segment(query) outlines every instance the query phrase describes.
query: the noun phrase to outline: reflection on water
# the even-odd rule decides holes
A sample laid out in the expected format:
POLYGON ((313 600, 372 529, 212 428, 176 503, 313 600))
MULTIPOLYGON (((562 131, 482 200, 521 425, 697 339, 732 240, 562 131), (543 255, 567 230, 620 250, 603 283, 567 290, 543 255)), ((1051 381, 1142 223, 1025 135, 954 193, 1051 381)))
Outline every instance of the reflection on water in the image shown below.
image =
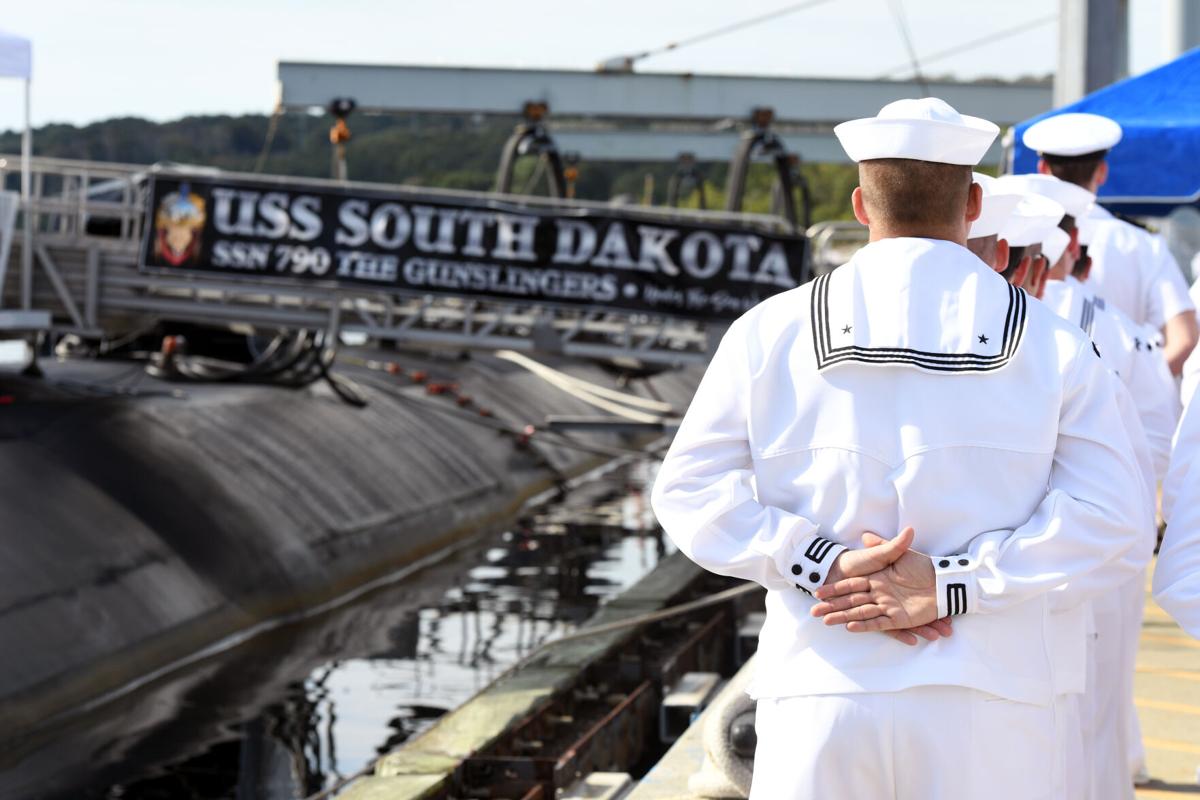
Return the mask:
POLYGON ((318 619, 268 637, 148 691, 56 744, 43 760, 87 758, 88 786, 66 786, 57 775, 54 795, 99 798, 296 798, 315 792, 352 773, 424 729, 542 643, 572 629, 596 611, 598 604, 636 581, 663 557, 666 546, 647 503, 653 465, 641 463, 620 468, 578 487, 460 559, 318 619))

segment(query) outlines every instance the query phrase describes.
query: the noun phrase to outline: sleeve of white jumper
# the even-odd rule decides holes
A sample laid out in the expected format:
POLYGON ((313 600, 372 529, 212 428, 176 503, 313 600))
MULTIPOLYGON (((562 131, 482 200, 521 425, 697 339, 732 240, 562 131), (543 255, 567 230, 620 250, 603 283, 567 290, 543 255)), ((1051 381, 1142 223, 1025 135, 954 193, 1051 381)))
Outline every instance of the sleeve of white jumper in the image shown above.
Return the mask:
MULTIPOLYGON (((1139 348, 1133 353, 1131 373, 1125 383, 1132 395, 1136 414, 1142 425, 1153 464, 1155 482, 1163 480, 1167 471, 1172 449, 1172 440, 1179 421, 1178 388, 1160 346, 1146 344, 1142 350, 1140 341, 1139 348)), ((1145 342, 1152 342, 1154 338, 1146 338, 1145 342)))
POLYGON ((751 387, 747 364, 749 342, 739 321, 727 331, 701 382, 658 473, 652 495, 653 509, 667 534, 685 555, 709 571, 758 583, 769 589, 786 590, 795 587, 808 590, 800 578, 814 586, 822 584, 830 566, 844 547, 818 537, 818 526, 804 517, 759 503, 756 498, 747 416, 751 387))
MULTIPOLYGON (((1183 407, 1187 406, 1200 384, 1200 345, 1191 352, 1183 367, 1180 391, 1180 400, 1183 407)), ((1189 296, 1194 303, 1200 302, 1200 277, 1197 277, 1189 290, 1189 296)), ((1200 252, 1192 258, 1191 267, 1193 275, 1200 276, 1200 252)))
POLYGON ((1200 638, 1200 457, 1200 404, 1193 402, 1184 414, 1167 478, 1163 486, 1163 511, 1167 524, 1154 572, 1153 591, 1155 600, 1193 637, 1200 638))
POLYGON ((1141 480, 1137 487, 1129 486, 1130 493, 1139 490, 1142 506, 1141 522, 1137 529, 1131 532, 1135 543, 1124 554, 1089 572, 1071 577, 1066 584, 1056 588, 1050 595, 1051 609, 1062 610, 1075 606, 1087 599, 1101 594, 1110 589, 1132 571, 1137 572, 1144 568, 1151 558, 1157 542, 1157 530, 1155 502, 1157 481, 1153 461, 1143 428, 1137 414, 1133 397, 1120 379, 1112 381, 1119 412, 1122 416, 1137 463, 1141 480))
POLYGON ((1142 476, 1118 404, 1114 377, 1102 364, 1087 341, 1077 353, 1066 383, 1059 421, 1059 433, 1046 496, 1027 522, 1014 530, 987 531, 973 538, 965 553, 933 558, 937 583, 939 615, 999 611, 1068 584, 1108 565, 1113 565, 1090 590, 1096 592, 1115 588, 1144 565, 1145 558, 1125 555, 1138 544, 1146 512, 1142 476))
POLYGON ((1146 274, 1147 279, 1144 289, 1148 294, 1144 302, 1146 308, 1155 309, 1146 322, 1154 321, 1156 328, 1181 313, 1195 309, 1183 271, 1172 254, 1163 237, 1151 234, 1143 234, 1137 257, 1146 259, 1148 268, 1146 274))
POLYGON ((1184 412, 1173 440, 1173 446, 1170 464, 1167 475, 1162 482, 1162 500, 1161 505, 1163 518, 1169 522, 1174 517, 1174 508, 1179 497, 1185 493, 1185 485, 1188 475, 1188 467, 1200 451, 1200 402, 1190 402, 1184 412))

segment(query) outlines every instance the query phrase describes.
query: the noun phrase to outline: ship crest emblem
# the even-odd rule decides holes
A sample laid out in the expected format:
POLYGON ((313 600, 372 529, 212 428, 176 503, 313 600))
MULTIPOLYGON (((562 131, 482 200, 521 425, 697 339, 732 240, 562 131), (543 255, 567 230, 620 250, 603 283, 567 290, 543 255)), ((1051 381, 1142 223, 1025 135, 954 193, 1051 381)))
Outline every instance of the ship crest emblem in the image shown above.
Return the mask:
POLYGON ((178 190, 167 194, 160 202, 155 215, 155 257, 173 266, 180 266, 198 261, 202 233, 206 218, 206 204, 203 198, 192 191, 189 182, 180 183, 178 190))

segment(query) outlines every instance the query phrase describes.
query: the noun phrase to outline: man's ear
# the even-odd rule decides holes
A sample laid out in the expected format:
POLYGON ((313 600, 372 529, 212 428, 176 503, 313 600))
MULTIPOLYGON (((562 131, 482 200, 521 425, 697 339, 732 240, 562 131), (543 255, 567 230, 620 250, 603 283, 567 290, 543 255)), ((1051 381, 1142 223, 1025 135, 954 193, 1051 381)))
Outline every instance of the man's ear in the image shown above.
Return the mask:
POLYGON ((1039 157, 1037 165, 1037 172, 1040 174, 1051 174, 1050 168, 1046 163, 1044 159, 1040 158, 1039 157))
POLYGON ((870 226, 870 220, 865 207, 861 186, 854 189, 852 195, 852 205, 855 217, 857 221, 866 226, 870 226))
POLYGON ((978 219, 982 211, 982 187, 977 183, 973 182, 969 188, 966 216, 966 221, 969 223, 978 219))
POLYGON ((1044 258, 1039 258, 1038 262, 1042 264, 1042 269, 1036 270, 1031 280, 1031 284, 1028 290, 1034 297, 1041 299, 1044 294, 1044 290, 1049 269, 1049 267, 1044 258))
POLYGON ((1021 266, 1024 267, 1024 276, 1021 282, 1015 284, 1032 294, 1037 279, 1037 275, 1034 268, 1034 259, 1032 255, 1024 255, 1021 261, 1021 266))
POLYGON ((1022 287, 1027 279, 1032 260, 1029 256, 1025 256, 1020 261, 1016 269, 1008 281, 1014 286, 1022 287))
POLYGON ((1108 164, 1106 160, 1102 160, 1097 166, 1093 176, 1093 185, 1097 190, 1106 183, 1109 172, 1108 164))
POLYGON ((992 266, 997 273, 1002 273, 1007 269, 1009 257, 1010 249, 1008 241, 1003 238, 999 238, 995 250, 995 260, 992 266))

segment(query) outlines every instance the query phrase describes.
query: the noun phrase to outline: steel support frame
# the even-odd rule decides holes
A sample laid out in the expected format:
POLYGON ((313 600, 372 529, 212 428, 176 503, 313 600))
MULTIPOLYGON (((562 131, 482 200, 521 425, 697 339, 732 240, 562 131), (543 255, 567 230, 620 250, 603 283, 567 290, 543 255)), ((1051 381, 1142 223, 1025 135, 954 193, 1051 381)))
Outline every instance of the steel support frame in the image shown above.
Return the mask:
POLYGON ((387 341, 451 348, 537 350, 590 358, 630 358, 651 364, 671 366, 707 363, 710 338, 694 323, 656 318, 516 305, 511 303, 379 293, 247 285, 229 281, 171 279, 147 275, 106 275, 99 302, 104 308, 174 319, 221 324, 240 322, 261 327, 326 328, 334 312, 340 315, 339 331, 387 341))
POLYGON ((528 101, 544 102, 554 119, 573 117, 591 120, 687 120, 712 122, 748 118, 756 106, 771 105, 779 122, 832 123, 875 114, 886 103, 902 97, 917 97, 927 92, 944 99, 961 112, 989 118, 1001 123, 1014 123, 1051 108, 1049 87, 1017 84, 994 85, 951 81, 878 80, 671 73, 606 73, 589 70, 522 69, 439 66, 349 64, 280 61, 277 70, 283 109, 301 111, 326 104, 334 97, 352 96, 360 110, 383 112, 411 111, 440 113, 518 115, 528 101))
POLYGON ((398 343, 458 349, 503 349, 550 352, 585 358, 634 359, 647 364, 669 366, 707 363, 724 326, 642 314, 353 288, 292 285, 191 274, 177 276, 139 271, 137 265, 144 214, 144 168, 54 159, 34 159, 33 192, 25 209, 36 218, 31 259, 46 283, 39 289, 31 272, 29 293, 58 304, 51 331, 96 338, 119 335, 129 328, 106 330, 113 318, 145 317, 139 324, 168 319, 224 325, 240 324, 269 329, 286 328, 330 329, 398 343), (89 232, 89 221, 107 220, 113 236, 99 236, 89 232), (119 199, 96 199, 97 190, 107 198, 118 193, 119 199), (47 193, 47 177, 56 189, 47 193))

